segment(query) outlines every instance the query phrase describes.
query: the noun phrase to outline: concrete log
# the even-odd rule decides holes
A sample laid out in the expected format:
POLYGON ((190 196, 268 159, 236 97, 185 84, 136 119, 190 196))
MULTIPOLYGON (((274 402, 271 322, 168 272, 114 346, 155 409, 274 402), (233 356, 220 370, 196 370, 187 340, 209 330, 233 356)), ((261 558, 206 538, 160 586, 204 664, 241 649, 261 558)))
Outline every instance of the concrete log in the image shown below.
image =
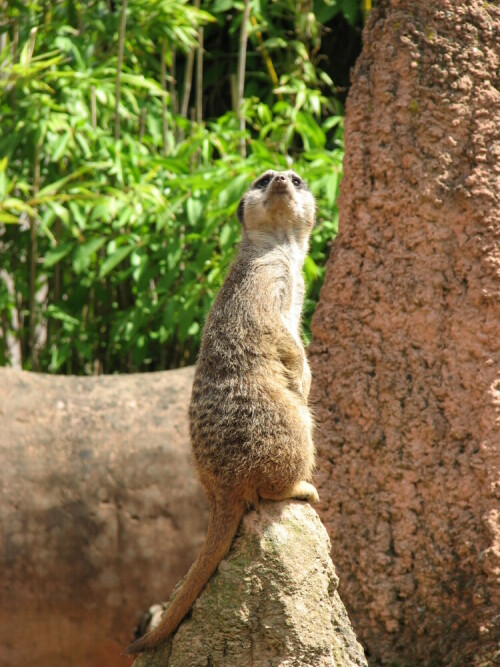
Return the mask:
POLYGON ((120 657, 121 650, 131 641, 140 611, 156 600, 166 597, 197 555, 205 535, 208 516, 204 495, 191 464, 187 422, 187 413, 193 369, 127 376, 87 377, 46 376, 0 368, 0 665, 7 667, 68 667, 112 667, 131 664, 129 658, 120 657))

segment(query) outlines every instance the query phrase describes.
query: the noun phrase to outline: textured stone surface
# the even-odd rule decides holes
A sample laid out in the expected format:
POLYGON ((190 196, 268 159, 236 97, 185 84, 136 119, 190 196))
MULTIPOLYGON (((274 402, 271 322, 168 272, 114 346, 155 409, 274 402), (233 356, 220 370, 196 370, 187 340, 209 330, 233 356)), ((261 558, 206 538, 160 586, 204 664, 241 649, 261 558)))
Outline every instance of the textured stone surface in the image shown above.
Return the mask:
POLYGON ((119 657, 122 649, 130 642, 140 611, 156 600, 167 596, 194 559, 204 539, 208 515, 205 500, 191 465, 187 421, 187 410, 193 373, 191 369, 151 374, 89 378, 57 377, 0 369, 0 665, 7 667, 67 667, 116 667, 130 664, 130 658, 119 657))
POLYGON ((357 642, 337 591, 338 580, 329 554, 330 546, 328 536, 315 511, 309 504, 298 501, 288 501, 280 503, 262 502, 258 510, 245 515, 228 557, 220 563, 217 571, 195 603, 191 614, 181 625, 173 637, 152 653, 139 656, 134 667, 276 667, 359 667, 367 665, 362 648, 357 642))
POLYGON ((345 171, 341 189, 339 234, 330 257, 325 284, 313 323, 311 358, 318 425, 320 512, 334 541, 333 557, 341 580, 340 590, 358 635, 369 651, 371 665, 397 658, 405 665, 499 665, 500 553, 500 12, 499 3, 476 1, 380 0, 364 32, 364 50, 355 69, 347 106, 345 171))

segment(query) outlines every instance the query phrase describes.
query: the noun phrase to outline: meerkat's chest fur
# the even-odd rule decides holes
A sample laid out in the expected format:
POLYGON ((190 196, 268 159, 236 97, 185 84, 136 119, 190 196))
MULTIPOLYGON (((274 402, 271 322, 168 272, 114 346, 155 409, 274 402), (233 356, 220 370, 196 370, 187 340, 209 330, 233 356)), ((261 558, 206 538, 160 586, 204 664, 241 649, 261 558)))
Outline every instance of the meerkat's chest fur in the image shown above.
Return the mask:
POLYGON ((285 258, 289 268, 289 276, 291 279, 288 284, 289 292, 288 298, 284 302, 281 314, 283 323, 297 342, 301 345, 300 332, 300 325, 305 292, 305 285, 302 273, 302 268, 307 248, 301 246, 296 242, 291 241, 281 251, 285 258))

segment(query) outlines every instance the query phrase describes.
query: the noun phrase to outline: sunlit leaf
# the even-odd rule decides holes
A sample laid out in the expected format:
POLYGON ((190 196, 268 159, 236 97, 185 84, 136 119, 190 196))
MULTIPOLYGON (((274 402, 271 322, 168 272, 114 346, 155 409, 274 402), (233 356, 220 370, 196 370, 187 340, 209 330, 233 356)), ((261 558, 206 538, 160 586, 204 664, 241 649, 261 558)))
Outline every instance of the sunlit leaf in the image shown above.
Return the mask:
POLYGON ((74 270, 78 274, 85 270, 88 266, 93 256, 106 242, 106 237, 98 237, 88 240, 83 244, 78 246, 74 252, 72 261, 74 270))
POLYGON ((135 246, 122 246, 114 251, 113 253, 104 260, 101 266, 99 274, 99 278, 103 278, 111 271, 131 253, 135 246))
POLYGON ((44 268, 49 268, 53 266, 59 262, 70 253, 73 248, 73 244, 65 244, 65 245, 48 251, 43 259, 43 264, 44 268))

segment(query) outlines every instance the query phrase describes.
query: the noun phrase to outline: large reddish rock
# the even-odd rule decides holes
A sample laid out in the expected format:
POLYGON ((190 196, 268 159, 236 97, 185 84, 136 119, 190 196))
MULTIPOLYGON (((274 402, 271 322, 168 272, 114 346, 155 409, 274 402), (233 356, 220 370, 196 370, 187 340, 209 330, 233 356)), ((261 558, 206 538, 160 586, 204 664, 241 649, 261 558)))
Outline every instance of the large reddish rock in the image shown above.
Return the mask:
POLYGON ((311 355, 319 453, 319 484, 323 517, 333 539, 333 555, 340 578, 340 592, 372 665, 395 659, 414 665, 500 665, 500 132, 500 10, 499 3, 465 0, 380 0, 364 31, 364 48, 355 69, 346 114, 344 178, 341 189, 339 235, 334 244, 319 305, 313 321, 311 355))
POLYGON ((166 598, 197 555, 204 538, 208 516, 204 495, 192 467, 187 424, 187 411, 193 374, 192 369, 140 375, 77 378, 50 376, 0 369, 0 664, 4 667, 116 667, 130 665, 131 659, 119 656, 122 649, 131 641, 140 612, 155 600, 166 598))

